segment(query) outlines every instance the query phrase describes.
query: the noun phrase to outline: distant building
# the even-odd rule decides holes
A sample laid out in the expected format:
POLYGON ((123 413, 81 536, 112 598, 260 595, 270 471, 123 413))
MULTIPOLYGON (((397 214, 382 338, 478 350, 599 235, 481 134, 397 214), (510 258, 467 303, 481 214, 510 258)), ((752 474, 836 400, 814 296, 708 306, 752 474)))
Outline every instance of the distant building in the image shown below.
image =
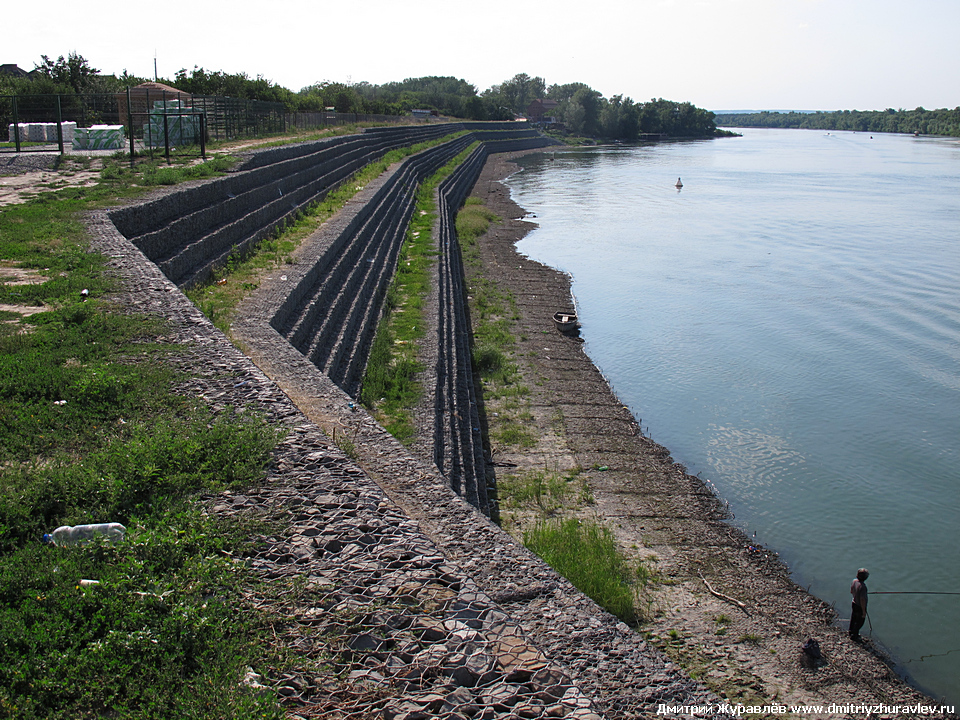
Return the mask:
POLYGON ((553 118, 549 116, 551 112, 555 110, 559 104, 557 101, 546 99, 534 99, 527 108, 526 115, 531 122, 536 122, 540 123, 547 122, 553 122, 553 118))
MULTIPOLYGON (((154 103, 158 101, 168 101, 182 99, 187 106, 191 97, 189 93, 184 93, 176 88, 164 84, 151 81, 129 88, 130 108, 138 122, 145 122, 147 116, 154 107, 154 103)), ((120 124, 124 125, 128 124, 127 105, 127 91, 116 94, 120 124)))
POLYGON ((422 119, 426 119, 432 117, 439 117, 439 113, 437 110, 421 109, 413 109, 411 112, 414 118, 422 119))
POLYGON ((0 76, 15 77, 19 78, 22 77, 28 77, 31 73, 20 68, 19 68, 17 64, 2 64, 0 67, 0 76))

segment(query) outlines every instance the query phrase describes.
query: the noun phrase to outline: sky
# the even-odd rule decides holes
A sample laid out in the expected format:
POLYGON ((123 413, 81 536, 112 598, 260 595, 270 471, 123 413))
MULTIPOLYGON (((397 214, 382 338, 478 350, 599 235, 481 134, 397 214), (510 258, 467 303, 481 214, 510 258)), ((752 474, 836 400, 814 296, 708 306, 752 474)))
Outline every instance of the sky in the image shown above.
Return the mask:
POLYGON ((46 55, 53 59, 76 51, 103 73, 154 77, 154 59, 160 78, 172 79, 177 70, 197 67, 262 77, 295 91, 319 81, 378 84, 429 75, 455 76, 474 85, 479 92, 521 73, 542 77, 548 85, 583 81, 606 97, 621 94, 640 102, 660 97, 714 110, 801 110, 951 108, 960 107, 960 0, 617 0, 521 2, 514 0, 364 0, 332 3, 300 0, 219 2, 171 0, 156 4, 102 0, 86 9, 73 0, 47 0, 40 6, 21 5, 15 17, 7 13, 0 63, 14 63, 29 71, 46 55))

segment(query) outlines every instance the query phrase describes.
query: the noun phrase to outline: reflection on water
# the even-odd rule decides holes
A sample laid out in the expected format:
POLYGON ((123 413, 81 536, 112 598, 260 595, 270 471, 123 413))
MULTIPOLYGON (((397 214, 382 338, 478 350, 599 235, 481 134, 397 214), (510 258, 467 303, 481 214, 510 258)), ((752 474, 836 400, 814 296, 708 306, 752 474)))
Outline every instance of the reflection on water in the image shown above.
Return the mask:
MULTIPOLYGON (((631 148, 595 148, 524 158, 524 170, 508 181, 516 199, 541 225, 520 244, 520 251, 572 274, 587 351, 654 439, 666 445, 677 460, 716 486, 743 528, 782 555, 799 583, 841 608, 848 607, 850 579, 860 565, 871 568, 871 590, 960 590, 957 549, 960 545, 960 239, 960 142, 815 131, 747 131, 743 138, 631 148)), ((958 702, 960 597, 877 595, 869 605, 876 638, 894 651, 922 687, 958 702)))

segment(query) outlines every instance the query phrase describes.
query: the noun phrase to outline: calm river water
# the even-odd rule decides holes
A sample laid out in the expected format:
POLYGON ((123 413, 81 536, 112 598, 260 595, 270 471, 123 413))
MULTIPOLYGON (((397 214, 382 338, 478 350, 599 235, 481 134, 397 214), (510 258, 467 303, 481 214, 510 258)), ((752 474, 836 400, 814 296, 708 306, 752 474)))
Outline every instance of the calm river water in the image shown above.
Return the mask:
POLYGON ((899 659, 901 670, 931 694, 960 704, 960 595, 874 594, 880 591, 960 592, 960 143, 956 140, 798 130, 743 130, 743 137, 640 147, 610 147, 551 152, 521 159, 523 170, 507 180, 515 199, 541 226, 520 243, 522 253, 571 273, 587 351, 648 434, 728 500, 738 525, 781 554, 796 580, 849 616, 851 581, 860 565, 870 569, 872 635, 899 659))

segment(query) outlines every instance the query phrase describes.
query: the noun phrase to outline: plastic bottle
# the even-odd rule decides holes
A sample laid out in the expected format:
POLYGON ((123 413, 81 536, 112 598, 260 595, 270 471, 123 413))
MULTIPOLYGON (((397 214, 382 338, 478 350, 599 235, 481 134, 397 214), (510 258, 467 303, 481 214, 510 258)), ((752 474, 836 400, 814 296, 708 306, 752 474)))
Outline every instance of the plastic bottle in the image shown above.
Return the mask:
POLYGON ((106 523, 59 527, 50 534, 45 534, 42 539, 44 543, 52 543, 58 546, 66 546, 90 543, 96 535, 103 535, 108 542, 115 543, 122 540, 126 529, 122 524, 114 522, 106 523))

